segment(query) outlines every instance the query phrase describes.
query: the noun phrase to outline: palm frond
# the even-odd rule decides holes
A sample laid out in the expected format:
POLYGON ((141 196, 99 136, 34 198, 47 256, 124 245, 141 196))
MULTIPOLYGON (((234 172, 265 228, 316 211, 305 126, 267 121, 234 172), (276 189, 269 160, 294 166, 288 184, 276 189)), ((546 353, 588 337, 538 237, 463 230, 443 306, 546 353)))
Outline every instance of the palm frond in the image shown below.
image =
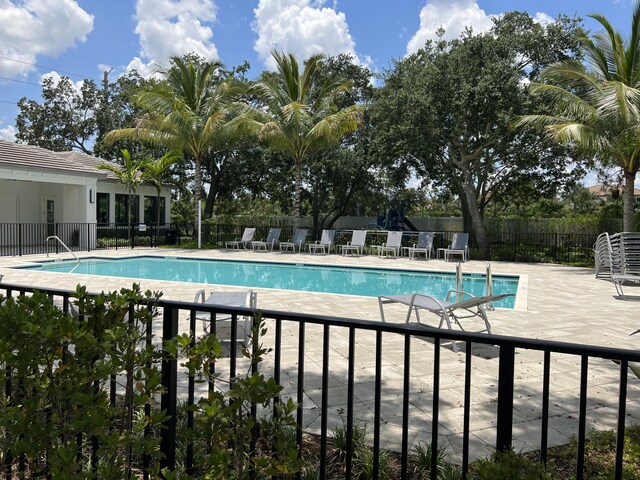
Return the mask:
POLYGON ((604 82, 599 99, 598 108, 599 115, 606 124, 615 124, 620 123, 622 128, 629 124, 640 122, 640 90, 630 87, 619 81, 604 82))
POLYGON ((554 106, 555 113, 566 118, 573 118, 585 123, 595 123, 599 121, 598 116, 597 105, 593 105, 590 101, 592 97, 583 98, 574 92, 555 85, 548 84, 532 83, 530 86, 531 92, 544 98, 548 102, 554 106))

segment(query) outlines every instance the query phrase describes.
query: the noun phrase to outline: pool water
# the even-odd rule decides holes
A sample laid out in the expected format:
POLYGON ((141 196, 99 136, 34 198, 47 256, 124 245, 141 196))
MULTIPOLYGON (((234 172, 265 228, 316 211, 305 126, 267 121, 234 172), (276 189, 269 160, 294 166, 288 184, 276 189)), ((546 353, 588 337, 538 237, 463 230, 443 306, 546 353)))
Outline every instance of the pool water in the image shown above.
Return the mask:
MULTIPOLYGON (((305 291, 367 296, 391 295, 409 293, 421 293, 444 299, 448 290, 456 288, 455 274, 438 272, 329 266, 319 266, 307 264, 237 261, 165 257, 142 256, 117 259, 87 258, 79 264, 74 261, 49 261, 33 266, 23 268, 53 272, 184 282, 217 284, 221 285, 305 291)), ((493 294, 517 293, 519 277, 493 274, 493 294)), ((481 274, 464 274, 464 290, 474 295, 484 295, 486 285, 485 276, 481 274)), ((514 308, 515 297, 508 297, 496 303, 495 307, 514 308)))

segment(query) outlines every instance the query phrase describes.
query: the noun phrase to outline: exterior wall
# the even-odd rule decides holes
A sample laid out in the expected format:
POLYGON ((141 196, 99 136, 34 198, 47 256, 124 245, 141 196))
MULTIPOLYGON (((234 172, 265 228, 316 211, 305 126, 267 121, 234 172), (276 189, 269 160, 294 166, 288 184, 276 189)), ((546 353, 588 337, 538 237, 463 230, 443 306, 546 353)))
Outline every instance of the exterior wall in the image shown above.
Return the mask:
MULTIPOLYGON (((89 208, 89 188, 95 188, 87 185, 53 183, 33 181, 16 181, 0 179, 0 200, 2 206, 7 208, 0 208, 0 223, 18 223, 27 224, 22 233, 22 243, 31 245, 45 242, 47 237, 56 233, 55 227, 43 225, 47 222, 47 200, 54 200, 54 216, 53 223, 76 223, 81 224, 95 222, 95 208, 89 208)), ((95 232, 90 228, 78 225, 78 227, 67 228, 59 233, 61 240, 68 245, 78 245, 84 248, 95 248, 95 232)), ((5 238, 4 242, 17 243, 21 241, 17 236, 15 239, 5 238)))
MULTIPOLYGON (((109 223, 115 223, 115 195, 118 194, 128 195, 128 192, 124 185, 116 182, 98 182, 97 193, 109 193, 109 223)), ((144 196, 157 197, 157 192, 155 188, 147 185, 140 185, 133 194, 139 196, 139 212, 140 223, 143 223, 144 217, 144 196)), ((171 193, 169 189, 163 189, 160 196, 165 198, 165 223, 169 225, 170 219, 171 193)), ((90 204, 93 211, 93 220, 95 223, 96 213, 95 204, 90 204)))
MULTIPOLYGON (((5 180, 0 177, 0 223, 43 223, 47 222, 46 213, 46 199, 51 199, 55 201, 54 222, 61 223, 96 223, 96 192, 110 194, 110 223, 115 223, 115 194, 128 194, 122 183, 108 182, 89 183, 84 185, 14 180, 5 180)), ((156 197, 157 193, 156 189, 147 185, 138 187, 135 193, 140 197, 139 210, 139 218, 144 220, 144 196, 156 197)), ((161 196, 165 198, 165 223, 170 223, 170 213, 171 195, 169 189, 163 189, 161 196)))

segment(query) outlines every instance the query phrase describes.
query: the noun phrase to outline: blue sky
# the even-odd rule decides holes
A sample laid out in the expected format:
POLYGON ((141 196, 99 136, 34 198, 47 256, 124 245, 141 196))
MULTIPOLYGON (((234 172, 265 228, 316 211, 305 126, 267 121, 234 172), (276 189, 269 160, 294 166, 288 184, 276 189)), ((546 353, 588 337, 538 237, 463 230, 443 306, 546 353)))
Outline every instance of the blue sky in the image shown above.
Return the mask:
POLYGON ((468 24, 478 31, 488 29, 491 17, 514 9, 525 10, 542 22, 564 13, 582 16, 595 12, 605 14, 620 31, 627 33, 630 26, 634 0, 584 0, 580 1, 550 0, 191 0, 0 0, 0 138, 11 139, 18 110, 16 103, 22 96, 38 100, 42 75, 68 75, 76 82, 89 77, 99 82, 105 69, 112 68, 111 78, 133 68, 147 75, 172 55, 193 51, 207 57, 219 59, 229 67, 248 59, 252 67, 251 77, 269 67, 269 51, 274 48, 292 52, 302 58, 318 50, 331 55, 348 52, 376 72, 388 67, 393 58, 399 58, 416 49, 442 25, 450 36, 456 36, 468 24))

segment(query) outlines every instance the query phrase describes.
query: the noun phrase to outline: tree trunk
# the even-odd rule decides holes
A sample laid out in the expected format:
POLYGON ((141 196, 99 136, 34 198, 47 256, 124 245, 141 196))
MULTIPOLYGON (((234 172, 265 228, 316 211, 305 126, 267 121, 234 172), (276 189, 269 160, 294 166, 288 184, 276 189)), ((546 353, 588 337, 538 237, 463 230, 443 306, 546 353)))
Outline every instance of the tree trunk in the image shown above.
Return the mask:
POLYGON ((295 158, 295 188, 294 211, 294 227, 299 228, 301 224, 301 201, 302 167, 302 158, 295 158))
POLYGON ((213 189, 214 187, 212 183, 209 192, 206 196, 205 206, 203 216, 204 219, 210 219, 213 214, 215 203, 215 195, 213 189))
POLYGON ((312 231, 314 235, 314 238, 318 238, 320 232, 319 229, 319 220, 320 208, 319 204, 318 191, 318 186, 317 177, 314 177, 313 191, 312 208, 312 231))
POLYGON ((201 183, 201 160, 199 156, 195 156, 195 176, 194 180, 195 184, 194 194, 195 200, 195 223, 197 242, 197 248, 200 249, 201 247, 201 205, 200 203, 202 187, 201 183))
POLYGON ((464 173, 465 178, 462 186, 464 191, 465 198, 467 205, 469 214, 471 218, 471 224, 480 251, 484 260, 489 260, 490 257, 489 245, 486 236, 482 217, 477 200, 469 172, 464 173))
POLYGON ((220 182, 221 171, 216 171, 214 166, 210 167, 211 175, 211 182, 209 192, 206 198, 205 206, 203 216, 204 219, 209 219, 213 216, 217 194, 220 182))
POLYGON ((636 172, 630 172, 625 169, 624 173, 625 183, 623 195, 624 206, 623 215, 623 231, 629 232, 634 230, 634 213, 635 195, 634 197, 635 189, 635 182, 636 172))

